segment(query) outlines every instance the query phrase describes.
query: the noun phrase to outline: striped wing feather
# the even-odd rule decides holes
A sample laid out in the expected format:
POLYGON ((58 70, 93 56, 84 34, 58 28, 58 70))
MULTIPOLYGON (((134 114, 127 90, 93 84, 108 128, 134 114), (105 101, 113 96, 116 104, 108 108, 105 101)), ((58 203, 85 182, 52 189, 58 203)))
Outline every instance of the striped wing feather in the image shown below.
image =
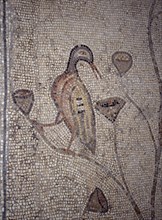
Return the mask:
POLYGON ((85 145, 93 154, 95 153, 96 143, 96 138, 95 121, 95 117, 90 96, 86 88, 82 82, 81 81, 77 81, 77 82, 73 88, 72 93, 70 99, 70 104, 71 110, 74 120, 75 126, 77 129, 77 135, 80 139, 81 143, 85 145))

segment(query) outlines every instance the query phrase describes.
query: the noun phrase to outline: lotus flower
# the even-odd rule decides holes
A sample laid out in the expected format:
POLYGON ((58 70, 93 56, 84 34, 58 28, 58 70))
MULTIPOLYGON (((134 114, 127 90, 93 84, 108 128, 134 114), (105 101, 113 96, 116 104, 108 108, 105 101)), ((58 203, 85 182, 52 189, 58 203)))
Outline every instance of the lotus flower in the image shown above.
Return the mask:
POLYGON ((34 95, 32 91, 31 90, 23 89, 18 89, 20 90, 16 90, 12 95, 13 100, 14 102, 22 113, 25 115, 29 115, 30 112, 32 108, 34 101, 34 95))
POLYGON ((112 98, 108 98, 101 100, 97 101, 95 105, 95 109, 99 111, 102 114, 109 120, 112 122, 114 122, 116 119, 121 109, 122 109, 126 102, 122 99, 118 97, 110 97, 112 98))
POLYGON ((131 68, 133 62, 132 57, 129 53, 121 51, 119 51, 115 52, 112 56, 112 62, 117 69, 121 77, 122 76, 131 68))
POLYGON ((86 206, 85 211, 95 212, 102 213, 106 213, 108 210, 108 203, 106 198, 103 192, 100 188, 96 187, 94 191, 91 194, 88 201, 86 206))

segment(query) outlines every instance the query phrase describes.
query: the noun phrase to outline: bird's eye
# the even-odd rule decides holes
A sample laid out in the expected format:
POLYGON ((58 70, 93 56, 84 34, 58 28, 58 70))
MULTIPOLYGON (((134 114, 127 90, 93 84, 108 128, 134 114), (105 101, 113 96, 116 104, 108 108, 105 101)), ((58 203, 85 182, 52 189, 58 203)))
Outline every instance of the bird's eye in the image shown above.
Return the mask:
POLYGON ((87 54, 85 51, 81 50, 80 52, 79 50, 79 55, 81 55, 86 56, 87 54))
POLYGON ((105 103, 101 104, 101 107, 109 107, 109 104, 108 103, 105 103))

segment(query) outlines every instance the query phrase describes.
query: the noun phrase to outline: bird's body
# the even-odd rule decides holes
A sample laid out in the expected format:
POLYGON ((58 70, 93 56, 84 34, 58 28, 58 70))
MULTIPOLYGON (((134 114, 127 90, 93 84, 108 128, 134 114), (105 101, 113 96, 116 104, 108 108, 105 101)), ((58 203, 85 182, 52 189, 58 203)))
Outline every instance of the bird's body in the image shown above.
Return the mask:
MULTIPOLYGON (((74 59, 75 53, 79 51, 83 55, 89 55, 89 49, 86 45, 81 45, 79 49, 79 46, 74 47, 71 52, 67 68, 65 72, 57 77, 54 82, 52 86, 51 92, 51 96, 58 110, 58 112, 55 123, 58 124, 64 121, 71 133, 71 139, 69 144, 69 148, 75 137, 79 137, 81 143, 85 145, 94 155, 96 146, 96 135, 95 120, 95 116, 92 103, 91 98, 84 84, 79 76, 78 72, 76 68, 76 65, 79 60, 83 60, 81 57, 74 59)), ((93 63, 93 54, 92 57, 92 61, 85 60, 83 61, 89 62, 93 69, 97 70, 93 63)))
POLYGON ((57 124, 63 121, 69 129, 72 135, 71 138, 70 143, 78 136, 82 144, 83 144, 90 149, 94 154, 94 150, 96 146, 96 140, 95 121, 95 117, 94 112, 92 106, 92 102, 89 94, 86 88, 83 83, 80 79, 76 74, 65 75, 62 75, 62 77, 59 76, 55 81, 53 85, 53 89, 51 93, 51 95, 59 111, 57 116, 56 119, 56 124, 57 124))

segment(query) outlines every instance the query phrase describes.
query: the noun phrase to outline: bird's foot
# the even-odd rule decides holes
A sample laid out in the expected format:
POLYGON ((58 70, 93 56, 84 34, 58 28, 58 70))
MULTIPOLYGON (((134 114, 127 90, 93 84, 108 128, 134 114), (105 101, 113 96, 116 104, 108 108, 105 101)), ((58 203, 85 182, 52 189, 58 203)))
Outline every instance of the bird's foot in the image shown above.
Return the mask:
POLYGON ((30 120, 30 121, 36 130, 40 133, 44 134, 44 129, 42 125, 38 122, 35 120, 30 120))

